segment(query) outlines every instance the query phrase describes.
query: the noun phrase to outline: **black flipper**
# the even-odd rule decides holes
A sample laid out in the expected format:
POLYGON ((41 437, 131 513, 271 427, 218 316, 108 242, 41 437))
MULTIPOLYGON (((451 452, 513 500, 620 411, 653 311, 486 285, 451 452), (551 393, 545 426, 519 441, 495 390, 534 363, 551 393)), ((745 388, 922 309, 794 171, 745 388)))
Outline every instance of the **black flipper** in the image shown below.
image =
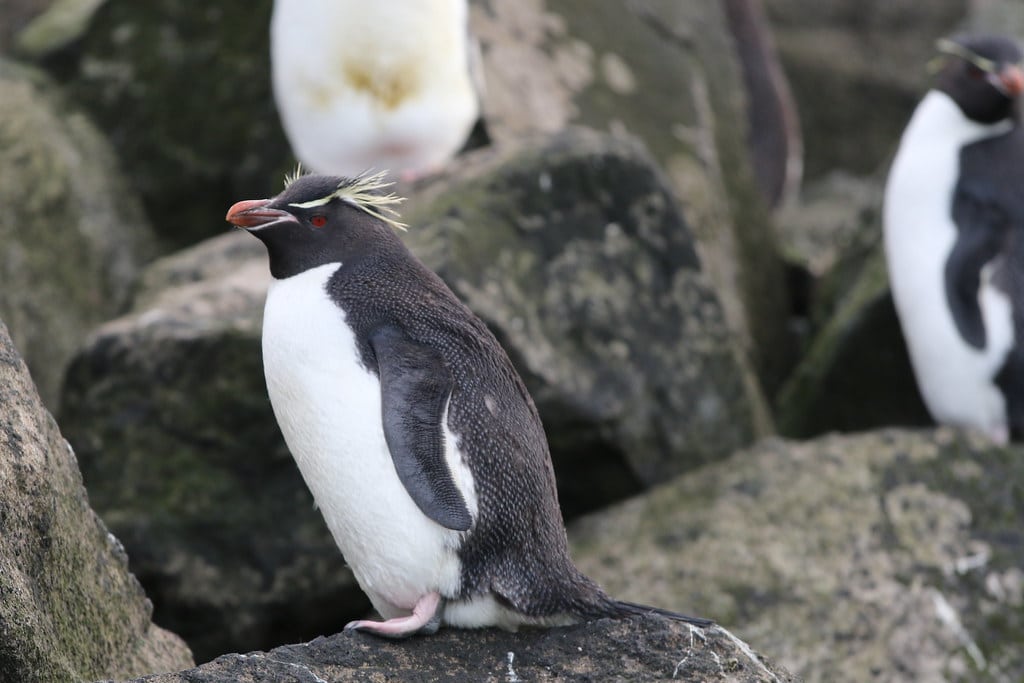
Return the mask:
POLYGON ((952 210, 952 215, 958 231, 956 242, 947 259, 944 271, 946 298, 958 331, 966 343, 978 349, 984 349, 986 345, 986 332, 979 301, 981 269, 1001 253, 1009 226, 1007 216, 997 203, 986 198, 984 191, 962 182, 956 188, 952 210))
POLYGON ((388 327, 375 332, 369 340, 376 357, 381 385, 384 433, 399 479, 422 512, 444 527, 458 531, 467 531, 472 523, 472 518, 445 459, 445 446, 441 420, 453 386, 453 380, 439 353, 409 339, 397 329, 388 327))

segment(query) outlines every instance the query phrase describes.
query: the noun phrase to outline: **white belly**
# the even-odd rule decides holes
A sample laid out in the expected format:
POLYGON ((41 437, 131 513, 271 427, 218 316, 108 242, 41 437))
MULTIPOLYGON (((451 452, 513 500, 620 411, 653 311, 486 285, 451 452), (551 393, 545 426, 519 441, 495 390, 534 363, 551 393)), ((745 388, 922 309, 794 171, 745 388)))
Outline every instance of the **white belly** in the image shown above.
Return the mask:
MULTIPOLYGON (((271 284, 266 302, 263 332, 263 358, 269 396, 284 438, 335 540, 358 581, 379 612, 387 618, 408 614, 419 598, 433 590, 448 598, 459 593, 460 565, 456 552, 460 535, 433 522, 420 511, 401 484, 388 451, 382 427, 380 386, 377 377, 359 364, 355 339, 340 310, 327 296, 324 285, 340 264, 328 264, 271 284)), ((473 515, 476 511, 475 498, 463 471, 455 474, 473 515)), ((446 427, 446 440, 453 451, 455 441, 446 427)))
POLYGON ((958 332, 946 299, 944 272, 946 259, 956 240, 957 229, 950 216, 952 195, 959 174, 959 149, 963 144, 1006 131, 1003 127, 983 126, 969 121, 949 97, 934 90, 922 100, 904 134, 887 181, 884 211, 885 249, 892 292, 921 393, 932 416, 939 422, 982 429, 998 440, 1006 439, 1007 430, 1004 398, 993 380, 1013 343, 1012 316, 1009 299, 989 284, 989 269, 983 270, 980 301, 987 337, 986 348, 979 350, 967 345, 958 332))

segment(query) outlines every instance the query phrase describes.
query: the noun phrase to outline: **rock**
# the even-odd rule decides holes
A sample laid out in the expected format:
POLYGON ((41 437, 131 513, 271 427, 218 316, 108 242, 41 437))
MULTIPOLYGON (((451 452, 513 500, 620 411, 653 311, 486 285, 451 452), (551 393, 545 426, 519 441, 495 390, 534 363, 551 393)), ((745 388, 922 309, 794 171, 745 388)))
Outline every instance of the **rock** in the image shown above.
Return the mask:
POLYGON ((10 54, 16 34, 36 16, 45 11, 54 0, 6 0, 0 8, 0 54, 10 54))
POLYGON ((44 14, 24 31, 21 42, 21 51, 45 65, 87 109, 112 140, 152 222, 165 240, 183 246, 220 232, 225 209, 236 196, 269 196, 290 160, 287 144, 277 119, 270 88, 268 37, 271 0, 242 4, 218 4, 199 8, 170 0, 142 3, 130 0, 65 0, 52 8, 74 16, 74 22, 61 21, 44 14))
POLYGON ((571 627, 547 629, 527 629, 515 634, 492 629, 477 631, 443 630, 434 635, 396 642, 348 632, 297 645, 282 646, 268 652, 226 655, 193 670, 139 678, 135 683, 214 683, 298 681, 357 681, 416 680, 424 683, 447 681, 646 681, 681 680, 697 683, 782 683, 798 679, 768 663, 733 635, 718 627, 702 630, 659 617, 649 616, 625 621, 602 620, 571 627))
POLYGON ((1012 0, 987 0, 983 2, 971 3, 968 15, 963 26, 963 30, 971 32, 999 33, 1004 35, 1017 36, 1019 40, 1024 33, 1024 9, 1019 2, 1012 0))
MULTIPOLYGON (((701 271, 689 229, 652 160, 635 143, 573 130, 520 147, 476 152, 464 171, 424 187, 406 213, 408 243, 494 328, 533 391, 551 441, 566 514, 573 515, 628 495, 680 471, 723 457, 766 431, 766 409, 752 372, 731 340, 719 303, 701 271)), ((266 394, 260 357, 259 327, 268 273, 261 243, 236 232, 156 263, 145 272, 135 311, 98 329, 70 369, 64 396, 63 428, 78 452, 94 504, 127 545, 137 573, 157 605, 157 621, 184 635, 200 659, 224 652, 261 648, 337 630, 368 607, 342 563, 278 434, 266 394)))
POLYGON ((404 214, 412 226, 406 241, 488 324, 512 358, 536 402, 551 442, 562 503, 569 516, 647 487, 681 471, 724 456, 766 431, 769 422, 753 375, 733 341, 721 307, 696 254, 693 234, 654 162, 638 144, 577 128, 520 147, 471 156, 447 178, 421 190, 404 214))
POLYGON ((96 324, 123 311, 138 267, 156 250, 154 238, 136 199, 130 195, 110 148, 83 113, 72 105, 42 73, 0 59, 0 207, 0 239, 4 246, 0 263, 0 314, 6 321, 17 346, 21 348, 45 403, 55 411, 65 365, 78 345, 96 324))
POLYGON ((755 179, 747 146, 747 110, 743 79, 722 3, 596 0, 549 2, 542 0, 477 0, 471 10, 471 28, 481 41, 487 90, 483 108, 489 134, 499 144, 531 134, 555 132, 575 124, 615 133, 627 133, 641 140, 668 174, 672 188, 684 206, 704 262, 742 349, 753 357, 760 376, 771 392, 789 365, 791 347, 785 325, 787 314, 781 265, 776 257, 770 217, 755 179))
POLYGON ((780 212, 781 240, 792 269, 801 275, 805 336, 808 340, 805 354, 776 397, 776 421, 780 434, 792 437, 807 437, 831 431, 854 431, 892 425, 916 426, 932 424, 920 396, 889 290, 882 244, 881 217, 884 176, 858 177, 837 171, 811 184, 798 202, 780 212))
POLYGON ((176 670, 194 664, 188 649, 178 637, 150 623, 152 606, 128 567, 128 560, 120 543, 90 508, 74 454, 42 403, 4 325, 0 324, 0 550, 0 681, 60 682, 108 677, 130 677, 152 672, 176 670))
POLYGON ((730 626, 740 636, 772 655, 774 661, 810 681, 1007 681, 1024 679, 1024 651, 1019 647, 1024 626, 1024 499, 1018 493, 1024 474, 1022 447, 996 448, 978 438, 945 429, 918 432, 891 430, 852 436, 832 436, 805 443, 770 439, 725 461, 686 475, 648 494, 579 521, 569 529, 578 565, 618 597, 701 614, 730 626))
POLYGON ((967 0, 944 0, 925 3, 907 0, 873 3, 870 8, 845 0, 763 0, 774 29, 779 54, 799 107, 805 142, 806 179, 816 178, 837 168, 857 174, 875 173, 895 150, 896 144, 913 110, 930 83, 926 64, 934 55, 934 40, 955 30, 973 4, 967 0))
POLYGON ((848 291, 839 300, 838 307, 814 337, 807 352, 780 392, 776 402, 776 421, 780 433, 792 437, 807 437, 831 431, 855 431, 891 425, 916 426, 933 424, 919 392, 889 289, 881 247, 873 252, 848 291))
POLYGON ((265 390, 259 341, 263 302, 270 278, 263 245, 240 232, 218 238, 155 263, 145 274, 136 312, 99 327, 69 371, 62 421, 69 440, 76 446, 93 503, 129 549, 134 570, 157 606, 156 621, 184 636, 201 662, 220 654, 310 638, 367 612, 370 605, 356 586, 280 437, 265 390))

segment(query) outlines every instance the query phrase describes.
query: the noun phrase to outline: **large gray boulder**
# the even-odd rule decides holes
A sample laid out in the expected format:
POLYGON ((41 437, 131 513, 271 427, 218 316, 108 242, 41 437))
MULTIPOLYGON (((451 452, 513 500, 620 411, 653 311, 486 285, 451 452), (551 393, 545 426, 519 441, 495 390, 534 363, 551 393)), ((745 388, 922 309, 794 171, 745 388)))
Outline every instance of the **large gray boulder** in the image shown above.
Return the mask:
POLYGON ((131 195, 108 143, 90 122, 41 72, 0 59, 0 207, 0 241, 3 245, 0 261, 0 311, 32 372, 45 404, 55 411, 64 369, 72 354, 93 326, 122 312, 127 304, 129 289, 141 263, 156 251, 155 241, 137 199, 131 195))
POLYGON ((1019 484, 1024 478, 1024 451, 998 448, 971 436, 940 428, 934 431, 884 431, 798 443, 772 439, 722 462, 676 479, 667 486, 575 523, 569 531, 577 564, 618 597, 699 613, 719 620, 809 682, 1024 681, 1024 649, 1020 647, 1024 623, 1024 503, 1019 484))
POLYGON ((348 631, 302 644, 279 647, 270 651, 226 655, 195 669, 137 679, 134 683, 277 683, 281 681, 370 681, 397 680, 430 683, 473 681, 558 681, 567 683, 589 681, 656 681, 679 680, 694 683, 796 683, 799 679, 771 664, 723 628, 698 629, 660 617, 650 616, 621 621, 603 620, 566 628, 527 629, 515 634, 492 629, 477 631, 443 630, 432 636, 394 642, 348 631))
MULTIPOLYGON (((581 131, 572 131, 504 151, 480 150, 463 170, 423 188, 406 213, 409 245, 489 324, 507 348, 534 396, 549 434, 566 512, 572 515, 624 497, 683 470, 721 458, 766 432, 766 409, 753 374, 733 342, 720 305, 702 271, 687 224, 650 157, 635 143, 581 131)), ((324 528, 277 431, 265 390, 260 357, 260 317, 269 276, 261 243, 236 232, 155 263, 145 274, 134 312, 99 328, 74 362, 66 384, 62 423, 78 452, 94 503, 129 548, 136 571, 157 605, 159 620, 188 638, 199 658, 297 640, 338 629, 367 608, 324 528)))
POLYGON ((129 568, 123 547, 90 508, 74 454, 40 399, 4 324, 0 321, 0 680, 22 683, 61 683, 107 677, 123 678, 192 666, 192 659, 187 647, 178 637, 150 623, 152 606, 129 568))

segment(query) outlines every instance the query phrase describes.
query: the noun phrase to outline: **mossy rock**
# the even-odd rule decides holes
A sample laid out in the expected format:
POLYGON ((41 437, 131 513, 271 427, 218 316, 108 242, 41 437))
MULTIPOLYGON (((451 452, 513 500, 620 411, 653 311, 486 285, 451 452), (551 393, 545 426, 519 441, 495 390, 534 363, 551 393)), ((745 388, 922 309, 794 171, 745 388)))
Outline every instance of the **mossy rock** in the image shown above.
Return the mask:
POLYGON ((700 614, 720 621, 805 680, 837 682, 931 680, 978 683, 1024 679, 1024 537, 1020 521, 1024 518, 1024 450, 996 447, 979 437, 944 428, 927 431, 888 430, 852 436, 830 436, 803 443, 770 439, 725 461, 683 476, 650 493, 579 521, 569 528, 576 563, 613 594, 635 601, 700 614))
POLYGON ((0 680, 33 683, 61 683, 111 677, 122 678, 189 667, 193 660, 183 640, 151 623, 152 606, 129 568, 124 549, 90 507, 73 452, 41 402, 26 367, 19 356, 4 324, 0 324, 0 530, 0 680))

